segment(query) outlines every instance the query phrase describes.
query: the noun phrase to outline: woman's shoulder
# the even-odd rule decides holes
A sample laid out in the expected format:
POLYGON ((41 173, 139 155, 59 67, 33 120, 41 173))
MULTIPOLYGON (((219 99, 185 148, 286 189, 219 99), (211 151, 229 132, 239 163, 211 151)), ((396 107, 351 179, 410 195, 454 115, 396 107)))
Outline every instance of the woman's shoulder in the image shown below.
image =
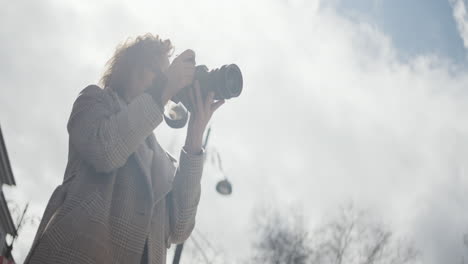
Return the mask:
POLYGON ((91 98, 89 97, 99 98, 107 96, 111 96, 112 93, 111 93, 109 88, 102 88, 99 86, 95 84, 91 84, 91 85, 86 86, 79 94, 77 99, 84 98, 82 97, 91 98))
POLYGON ((73 104, 72 109, 69 120, 68 127, 76 117, 80 116, 84 113, 90 114, 94 116, 110 115, 119 109, 116 105, 115 100, 110 92, 105 87, 104 89, 96 85, 89 85, 81 91, 76 99, 73 104))
POLYGON ((109 88, 102 88, 97 85, 93 84, 86 86, 79 94, 75 101, 75 104, 82 105, 87 105, 91 103, 95 103, 97 102, 109 104, 113 104, 115 101, 115 99, 112 92, 109 88))
POLYGON ((81 94, 98 93, 103 91, 104 89, 95 84, 91 84, 87 86, 79 93, 81 94))

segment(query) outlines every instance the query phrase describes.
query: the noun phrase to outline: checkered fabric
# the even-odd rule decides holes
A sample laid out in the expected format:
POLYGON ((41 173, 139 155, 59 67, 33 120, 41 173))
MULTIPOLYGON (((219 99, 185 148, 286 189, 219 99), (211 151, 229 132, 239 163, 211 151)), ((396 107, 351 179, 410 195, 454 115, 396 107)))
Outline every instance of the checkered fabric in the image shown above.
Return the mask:
POLYGON ((124 108, 118 105, 118 95, 109 88, 102 89, 94 85, 83 89, 74 104, 67 128, 69 133, 69 156, 63 182, 54 191, 48 203, 25 263, 97 263, 101 264, 108 263, 116 264, 139 263, 144 259, 153 264, 166 263, 166 251, 172 243, 180 243, 187 239, 195 226, 195 218, 200 197, 200 181, 202 176, 204 151, 197 155, 189 154, 182 148, 178 164, 158 143, 152 131, 162 122, 162 107, 157 104, 149 94, 144 93, 137 97, 124 108), (153 153, 149 169, 140 146, 145 143, 153 153), (143 252, 147 254, 143 259, 143 252))

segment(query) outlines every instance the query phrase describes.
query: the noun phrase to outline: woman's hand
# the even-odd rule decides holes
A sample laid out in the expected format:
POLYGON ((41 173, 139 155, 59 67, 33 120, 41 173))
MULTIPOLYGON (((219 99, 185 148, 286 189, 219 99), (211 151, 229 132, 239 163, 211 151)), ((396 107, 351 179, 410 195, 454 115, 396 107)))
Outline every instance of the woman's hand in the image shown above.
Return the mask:
POLYGON ((164 105, 174 96, 182 89, 192 84, 194 78, 195 70, 195 51, 188 49, 175 58, 166 71, 164 72, 167 78, 167 84, 163 92, 161 100, 163 105, 164 105))
POLYGON ((209 92, 206 98, 202 98, 199 82, 195 81, 192 89, 188 91, 190 101, 192 107, 188 127, 186 140, 184 148, 188 153, 196 154, 201 151, 203 134, 205 129, 213 114, 222 104, 224 104, 225 100, 219 100, 214 102, 214 92, 209 92))

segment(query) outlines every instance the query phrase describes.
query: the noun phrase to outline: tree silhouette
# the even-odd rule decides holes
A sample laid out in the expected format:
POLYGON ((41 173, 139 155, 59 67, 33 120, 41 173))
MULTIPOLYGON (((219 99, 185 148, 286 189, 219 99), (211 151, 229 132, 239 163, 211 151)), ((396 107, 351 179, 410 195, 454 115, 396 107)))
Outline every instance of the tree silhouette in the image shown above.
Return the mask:
POLYGON ((301 264, 310 263, 310 259, 313 254, 308 231, 304 228, 302 216, 293 212, 287 215, 283 215, 279 212, 274 210, 269 210, 264 208, 258 210, 255 216, 255 229, 258 235, 257 239, 254 243, 253 247, 255 252, 251 263, 271 263, 278 264, 282 263, 301 264))
POLYGON ((351 203, 340 208, 335 216, 325 222, 312 232, 307 231, 303 223, 303 217, 294 211, 281 214, 277 211, 259 210, 256 214, 255 230, 257 230, 257 237, 253 245, 254 253, 252 257, 252 263, 272 263, 301 264, 306 263, 329 264, 411 264, 420 262, 420 254, 411 244, 398 237, 385 225, 366 211, 358 209, 351 203))

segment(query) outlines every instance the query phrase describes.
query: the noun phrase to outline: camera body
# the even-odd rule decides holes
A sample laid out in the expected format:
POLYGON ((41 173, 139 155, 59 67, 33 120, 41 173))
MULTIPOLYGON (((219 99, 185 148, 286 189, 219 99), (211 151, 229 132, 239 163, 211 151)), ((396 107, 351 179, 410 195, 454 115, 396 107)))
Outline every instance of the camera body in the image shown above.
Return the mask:
MULTIPOLYGON (((235 64, 227 64, 229 65, 224 65, 219 68, 209 71, 205 65, 196 66, 194 79, 199 81, 202 98, 205 98, 209 92, 214 92, 214 99, 217 100, 229 99, 240 96, 243 88, 243 78, 239 67, 235 64)), ((170 100, 176 103, 182 103, 183 107, 180 104, 176 105, 169 110, 169 115, 165 115, 164 117, 168 125, 173 128, 179 128, 184 127, 187 121, 187 111, 180 108, 184 107, 189 111, 193 110, 189 98, 188 90, 194 88, 189 86, 184 88, 175 96, 170 100)))

